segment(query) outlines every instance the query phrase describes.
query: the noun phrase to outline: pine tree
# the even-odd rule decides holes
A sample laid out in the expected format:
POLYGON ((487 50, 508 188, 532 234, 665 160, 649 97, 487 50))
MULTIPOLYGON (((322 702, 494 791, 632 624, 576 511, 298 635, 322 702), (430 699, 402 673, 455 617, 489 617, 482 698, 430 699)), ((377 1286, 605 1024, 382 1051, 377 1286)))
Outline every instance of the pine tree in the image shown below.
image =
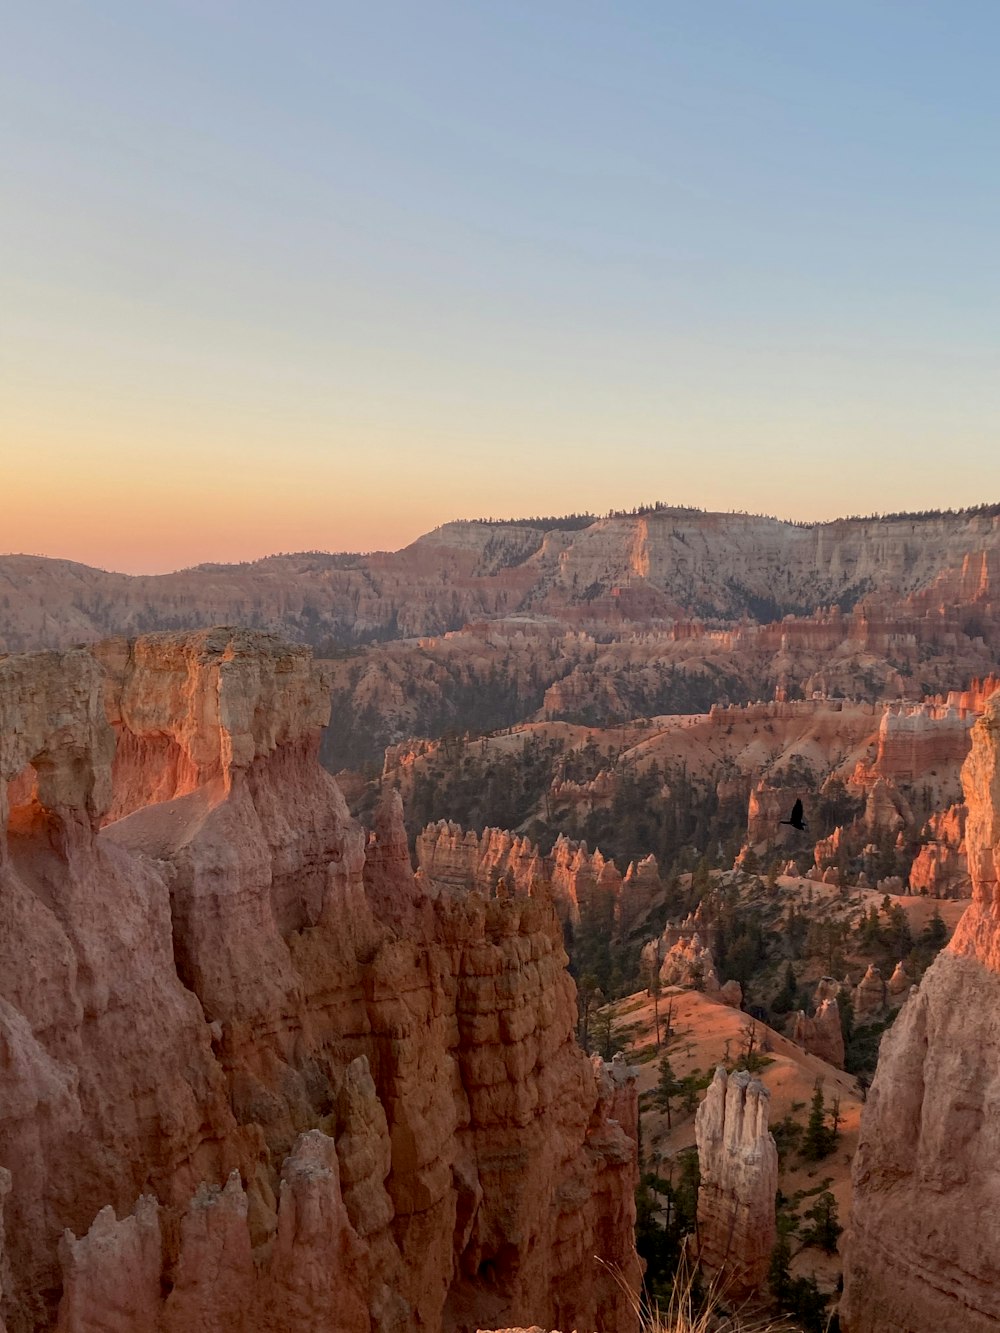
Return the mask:
POLYGON ((939 910, 936 906, 933 915, 921 934, 920 942, 936 952, 940 950, 947 941, 948 935, 947 927, 941 916, 939 910))
POLYGON ((779 1224, 778 1235, 771 1255, 768 1278, 769 1287, 775 1300, 779 1305, 783 1305, 789 1293, 791 1280, 790 1275, 791 1247, 786 1228, 779 1224))
POLYGON ((825 1102, 821 1086, 817 1086, 814 1093, 809 1117, 803 1138, 802 1155, 806 1160, 817 1161, 829 1155, 836 1143, 836 1133, 829 1128, 826 1123, 825 1102))
POLYGON ((803 1240, 808 1245, 816 1244, 829 1255, 835 1252, 838 1238, 843 1230, 838 1220, 836 1201, 832 1193, 827 1190, 820 1194, 811 1208, 804 1213, 812 1224, 803 1234, 803 1240))
POLYGON ((656 1104, 667 1114, 668 1130, 672 1130, 672 1121, 671 1108, 672 1100, 682 1092, 682 1085, 673 1072, 668 1055, 664 1054, 661 1058, 659 1064, 659 1077, 656 1090, 656 1104))
POLYGON ((793 965, 789 961, 786 966, 782 987, 773 1000, 772 1007, 775 1013, 782 1014, 787 1013, 795 1008, 798 988, 793 965))

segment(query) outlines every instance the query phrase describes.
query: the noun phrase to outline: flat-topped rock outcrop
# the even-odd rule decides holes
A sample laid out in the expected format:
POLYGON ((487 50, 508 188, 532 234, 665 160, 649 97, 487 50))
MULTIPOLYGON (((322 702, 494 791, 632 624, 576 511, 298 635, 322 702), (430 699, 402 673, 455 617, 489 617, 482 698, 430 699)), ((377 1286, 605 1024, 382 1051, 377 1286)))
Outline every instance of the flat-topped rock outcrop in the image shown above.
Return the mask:
MULTIPOLYGON (((66 561, 23 555, 0 556, 0 577, 8 601, 0 648, 53 647, 151 628, 208 626, 220 622, 251 624, 320 646, 443 633, 479 620, 525 613, 585 619, 690 621, 709 617, 780 622, 786 614, 809 615, 817 608, 852 607, 864 598, 874 602, 857 634, 877 636, 894 611, 912 607, 942 632, 940 607, 971 602, 986 614, 995 606, 1000 575, 1000 519, 987 512, 840 520, 808 526, 757 516, 663 508, 650 512, 558 523, 455 522, 440 526, 400 551, 365 555, 312 552, 273 556, 242 565, 206 565, 158 576, 126 576, 66 561), (879 617, 879 598, 892 609, 879 617)), ((794 643, 797 629, 780 629, 784 642, 794 643)), ((908 646, 898 627, 893 632, 896 649, 908 646)), ((809 638, 822 640, 822 627, 812 627, 809 638)))

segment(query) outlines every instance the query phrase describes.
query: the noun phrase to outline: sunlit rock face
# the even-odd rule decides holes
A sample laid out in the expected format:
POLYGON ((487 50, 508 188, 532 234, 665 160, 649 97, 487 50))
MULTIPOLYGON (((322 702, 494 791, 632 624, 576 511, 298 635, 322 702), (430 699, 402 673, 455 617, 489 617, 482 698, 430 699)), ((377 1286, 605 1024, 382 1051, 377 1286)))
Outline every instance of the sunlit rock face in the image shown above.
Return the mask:
POLYGON ((9 1333, 49 1329, 150 1333, 457 1329, 502 1322, 630 1329, 628 1302, 611 1271, 638 1285, 633 1233, 636 1168, 634 1101, 621 1077, 598 1075, 574 1042, 575 995, 550 898, 422 889, 410 869, 398 800, 385 799, 367 838, 316 757, 329 694, 306 649, 249 631, 213 630, 110 643, 97 650, 0 658, 0 1202, 3 1206, 0 1315, 9 1333))
POLYGON ((966 806, 956 803, 944 811, 935 813, 928 821, 926 832, 928 840, 921 845, 909 871, 909 880, 911 891, 938 897, 967 897, 971 892, 965 837, 966 806))
POLYGON ((994 694, 972 732, 972 749, 962 772, 968 816, 965 835, 974 896, 948 947, 935 961, 883 1040, 878 1067, 863 1116, 859 1149, 854 1166, 854 1194, 841 1323, 851 1333, 984 1333, 1000 1326, 1000 1212, 1000 1105, 997 1069, 1000 1009, 1000 695, 994 694))

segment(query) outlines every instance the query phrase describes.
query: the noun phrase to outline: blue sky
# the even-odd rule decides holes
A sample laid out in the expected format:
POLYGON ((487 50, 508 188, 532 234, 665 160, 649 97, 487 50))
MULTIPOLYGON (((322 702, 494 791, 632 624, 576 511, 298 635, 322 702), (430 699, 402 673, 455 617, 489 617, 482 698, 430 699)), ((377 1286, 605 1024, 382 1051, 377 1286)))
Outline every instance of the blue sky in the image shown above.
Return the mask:
POLYGON ((395 547, 448 517, 612 508, 657 498, 802 518, 1000 499, 999 101, 995 73, 1000 11, 994 4, 772 3, 231 4, 56 4, 11 7, 0 52, 0 250, 3 260, 0 546, 147 570, 284 549, 395 547))

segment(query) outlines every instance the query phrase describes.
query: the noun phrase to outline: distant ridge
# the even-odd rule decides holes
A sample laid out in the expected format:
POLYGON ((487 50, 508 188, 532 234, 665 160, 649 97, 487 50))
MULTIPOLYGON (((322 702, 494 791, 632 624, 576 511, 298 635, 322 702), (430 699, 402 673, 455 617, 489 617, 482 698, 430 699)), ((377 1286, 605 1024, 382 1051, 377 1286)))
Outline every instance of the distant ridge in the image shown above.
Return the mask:
POLYGON ((135 576, 98 570, 72 561, 31 556, 0 556, 0 651, 54 648, 115 635, 231 624, 276 631, 325 655, 372 642, 438 635, 472 623, 512 616, 546 617, 573 627, 666 626, 691 620, 719 628, 748 618, 763 623, 834 607, 847 614, 863 603, 923 615, 936 606, 976 606, 968 630, 989 619, 1000 582, 1000 503, 948 510, 853 517, 813 524, 744 513, 716 513, 658 502, 599 517, 586 514, 521 519, 461 520, 442 525, 397 552, 280 552, 245 563, 207 562, 169 574, 135 576))

